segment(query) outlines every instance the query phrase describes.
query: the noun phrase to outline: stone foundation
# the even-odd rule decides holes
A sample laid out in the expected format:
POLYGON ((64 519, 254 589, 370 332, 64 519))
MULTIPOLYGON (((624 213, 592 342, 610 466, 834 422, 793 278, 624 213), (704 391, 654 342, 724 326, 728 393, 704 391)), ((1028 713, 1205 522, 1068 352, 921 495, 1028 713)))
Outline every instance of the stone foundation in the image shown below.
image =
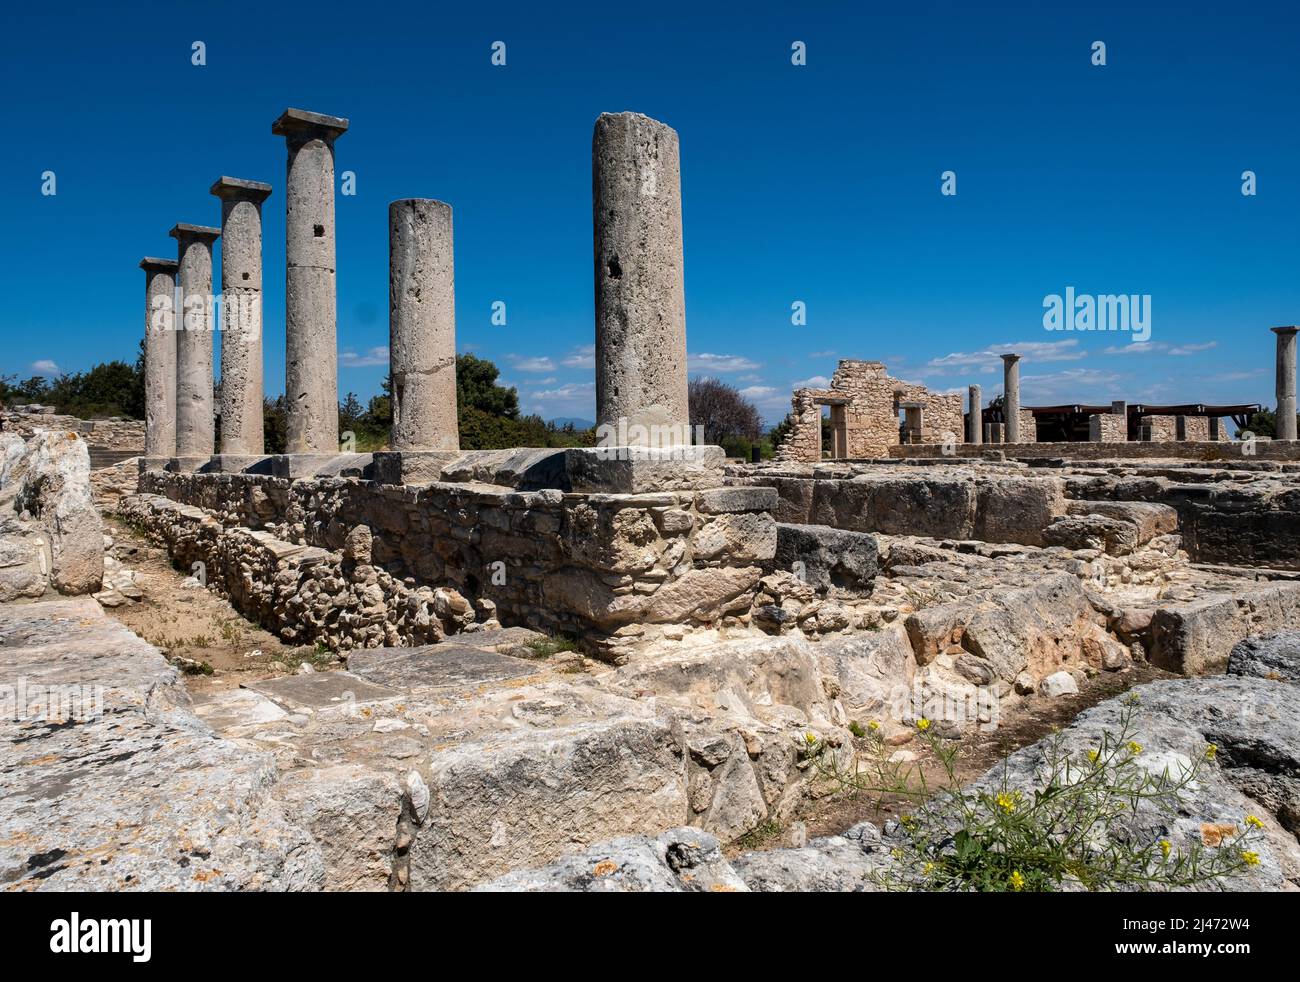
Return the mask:
MULTIPOLYGON (((765 563, 776 550, 775 492, 764 488, 729 488, 637 494, 567 494, 557 490, 523 491, 476 483, 395 487, 354 479, 287 480, 247 474, 182 474, 153 471, 140 476, 141 497, 125 510, 163 538, 182 562, 191 554, 209 564, 209 580, 237 584, 227 589, 259 615, 289 601, 289 588, 313 578, 340 608, 351 609, 350 589, 338 582, 347 539, 361 526, 373 534, 372 561, 384 605, 409 605, 409 592, 441 586, 451 588, 473 601, 491 601, 503 623, 577 636, 589 647, 617 659, 620 631, 656 624, 711 624, 748 616, 765 563), (152 495, 196 509, 180 512, 152 495), (322 566, 331 572, 307 575, 301 568, 322 566), (285 572, 283 596, 271 585, 285 572)), ((371 643, 374 635, 319 625, 322 641, 342 647, 371 643)), ((368 599, 378 617, 380 594, 368 599)))

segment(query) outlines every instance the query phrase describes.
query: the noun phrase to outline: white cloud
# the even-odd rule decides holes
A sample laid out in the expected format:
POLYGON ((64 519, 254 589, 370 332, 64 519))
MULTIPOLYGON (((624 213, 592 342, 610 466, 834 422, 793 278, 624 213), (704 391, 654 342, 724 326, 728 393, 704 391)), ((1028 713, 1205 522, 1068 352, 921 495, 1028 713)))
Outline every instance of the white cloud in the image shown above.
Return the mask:
POLYGON ((1103 349, 1103 354, 1114 355, 1128 355, 1166 352, 1169 346, 1162 342, 1148 342, 1135 342, 1119 345, 1109 346, 1103 349))
POLYGON ((790 383, 791 390, 803 388, 825 389, 829 388, 831 384, 831 379, 820 375, 801 380, 797 380, 790 383))
POLYGON ((1119 373, 1095 369, 1076 368, 1038 375, 1023 375, 1021 379, 1022 404, 1047 404, 1100 403, 1109 402, 1127 377, 1119 373))
POLYGON ((555 370, 554 360, 547 356, 537 357, 523 357, 511 354, 507 356, 513 368, 518 371, 529 373, 548 373, 555 370))
POLYGON ((339 353, 339 362, 343 367, 354 368, 388 365, 390 360, 389 346, 377 346, 368 349, 363 355, 349 349, 339 353))
POLYGON ((742 356, 706 353, 688 354, 688 370, 692 372, 715 373, 746 372, 752 371, 760 367, 759 363, 753 361, 742 356))
POLYGON ((567 368, 595 369, 594 345, 578 346, 568 355, 562 359, 561 364, 567 368))
POLYGON ((1218 346, 1218 341, 1208 341, 1210 342, 1183 345, 1174 347, 1170 349, 1169 354, 1177 356, 1183 356, 1213 349, 1218 346))
POLYGON ((47 359, 41 359, 31 363, 30 370, 37 375, 49 377, 55 377, 63 374, 60 368, 53 360, 47 359))
POLYGON ((1073 338, 1052 342, 1021 342, 993 345, 975 352, 956 352, 928 361, 921 372, 943 374, 972 369, 987 372, 1000 368, 1002 364, 1001 354, 1014 352, 1020 354, 1024 362, 1049 362, 1078 360, 1086 357, 1087 352, 1078 348, 1078 339, 1073 338))

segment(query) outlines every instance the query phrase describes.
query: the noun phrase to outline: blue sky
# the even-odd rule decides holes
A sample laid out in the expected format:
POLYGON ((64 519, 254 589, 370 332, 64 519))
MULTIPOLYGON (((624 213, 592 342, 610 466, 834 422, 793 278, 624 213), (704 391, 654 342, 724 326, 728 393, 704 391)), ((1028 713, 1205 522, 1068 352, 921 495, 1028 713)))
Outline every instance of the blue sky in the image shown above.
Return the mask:
POLYGON ((1273 402, 1273 325, 1300 322, 1300 63, 1294 55, 1300 14, 1282 6, 1084 4, 1069 12, 1040 5, 712 4, 512 4, 324 3, 307 5, 179 3, 130 9, 104 4, 11 7, 1 42, 6 152, 0 155, 0 374, 82 370, 103 359, 134 357, 143 322, 142 255, 175 255, 167 230, 178 221, 219 225, 219 204, 207 188, 222 173, 276 185, 265 207, 266 389, 283 389, 284 144, 269 125, 287 105, 349 117, 352 127, 337 143, 337 170, 356 172, 357 195, 337 199, 340 392, 375 393, 387 366, 387 202, 398 197, 438 197, 454 207, 459 347, 496 361, 528 410, 550 417, 594 415, 590 136, 600 111, 638 110, 673 125, 681 135, 688 340, 694 372, 719 376, 748 392, 772 421, 783 415, 793 386, 832 375, 837 357, 881 358, 894 374, 946 390, 982 382, 987 398, 1000 390, 999 350, 1022 349, 1024 401, 1273 402), (1124 334, 1046 332, 1042 299, 1070 286, 1080 293, 1151 295, 1152 341, 1135 347, 1124 334), (1242 171, 1257 174, 1258 194, 1242 196, 1242 171), (493 301, 506 301, 507 325, 491 325, 493 301), (41 195, 42 172, 56 172, 57 195, 41 195), (505 41, 507 65, 491 65, 491 44, 505 41), (1106 66, 1091 65, 1091 44, 1106 42, 1106 66), (792 42, 806 43, 807 65, 791 65, 792 42), (940 194, 943 171, 956 173, 956 196, 940 194), (790 324, 793 302, 807 304, 807 325, 790 324), (205 42, 207 65, 191 65, 193 41, 205 42))

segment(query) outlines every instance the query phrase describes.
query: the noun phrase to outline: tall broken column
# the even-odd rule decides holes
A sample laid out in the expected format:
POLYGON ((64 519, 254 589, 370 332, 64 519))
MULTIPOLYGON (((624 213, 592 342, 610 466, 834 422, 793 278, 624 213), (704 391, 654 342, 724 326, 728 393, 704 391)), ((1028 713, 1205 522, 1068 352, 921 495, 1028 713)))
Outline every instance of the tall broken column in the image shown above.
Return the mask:
POLYGON ((146 256, 139 264, 146 274, 145 339, 145 402, 146 422, 144 456, 140 463, 141 470, 162 469, 176 454, 176 366, 177 348, 175 307, 175 289, 178 264, 174 261, 146 256))
POLYGON ((983 431, 982 422, 982 395, 981 386, 976 384, 968 387, 968 412, 966 441, 971 444, 979 446, 982 442, 983 431))
POLYGON ((269 184, 222 176, 209 190, 222 201, 222 229, 221 248, 222 270, 221 425, 221 469, 241 470, 264 453, 263 392, 262 236, 261 204, 273 191, 269 184))
POLYGON ((665 446, 689 443, 679 139, 677 133, 665 124, 636 113, 602 114, 595 123, 592 146, 596 333, 596 407, 598 424, 617 434, 616 443, 631 446, 665 446))
POLYGON ((349 128, 347 119, 289 108, 273 123, 272 132, 285 137, 288 152, 286 186, 286 367, 287 449, 289 454, 335 454, 339 452, 337 378, 337 336, 334 168, 334 141, 349 128))
POLYGON ((1005 442, 1013 444, 1020 442, 1020 423, 1019 419, 1020 403, 1019 354, 1009 353, 1001 356, 1004 362, 1004 395, 1003 410, 1005 425, 1005 442))
POLYGON ((1296 336, 1299 329, 1296 325, 1271 328, 1277 336, 1276 359, 1276 391, 1275 438, 1281 440, 1297 440, 1296 395, 1296 336))
POLYGON ((175 462, 179 470, 194 470, 210 461, 214 449, 213 374, 214 333, 212 319, 212 244, 221 234, 220 229, 183 223, 179 223, 168 233, 178 241, 178 272, 180 308, 177 312, 176 439, 175 462))
POLYGON ((392 393, 392 426, 391 443, 393 451, 458 451, 452 209, 443 202, 427 199, 401 199, 389 205, 390 272, 390 362, 392 393))

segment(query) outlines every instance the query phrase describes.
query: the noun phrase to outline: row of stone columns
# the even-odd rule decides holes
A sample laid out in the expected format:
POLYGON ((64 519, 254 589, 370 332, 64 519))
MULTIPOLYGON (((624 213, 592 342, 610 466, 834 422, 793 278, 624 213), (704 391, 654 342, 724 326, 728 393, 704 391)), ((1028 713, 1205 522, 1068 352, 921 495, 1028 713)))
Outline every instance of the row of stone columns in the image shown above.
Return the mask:
MULTIPOLYGON (((146 274, 146 468, 171 464, 186 471, 214 463, 217 469, 241 469, 264 457, 263 414, 262 204, 272 191, 270 184, 222 176, 209 189, 221 201, 222 228, 179 223, 169 233, 177 240, 178 261, 148 258, 140 263, 146 274), (220 455, 214 457, 213 375, 214 328, 222 329, 220 455), (213 324, 212 244, 222 240, 221 325, 213 324)), ((286 382, 289 454, 335 455, 338 451, 333 143, 349 126, 344 119, 289 108, 273 123, 272 132, 285 137, 288 150, 286 192, 286 382)))
MULTIPOLYGON (((219 469, 240 469, 263 454, 262 411, 261 204, 272 191, 269 184, 223 177, 210 189, 222 202, 222 227, 177 224, 178 262, 146 258, 147 457, 153 466, 171 458, 179 468, 194 469, 214 459, 219 469), (212 243, 222 239, 221 454, 213 455, 212 243), (170 314, 159 300, 178 291, 182 306, 170 314)), ((603 114, 595 124, 592 143, 598 421, 616 429, 623 443, 639 447, 689 443, 679 140, 672 128, 637 113, 603 114)), ((289 108, 271 126, 286 142, 286 392, 289 457, 337 454, 337 360, 334 141, 349 128, 343 119, 289 108)), ((402 199, 390 205, 390 344, 394 451, 403 455, 457 451, 454 283, 451 208, 429 199, 402 199)))
MULTIPOLYGON (((1003 409, 1004 422, 999 432, 1004 437, 997 442, 1019 443, 1020 382, 1019 365, 1021 355, 1013 353, 1008 353, 1001 356, 1004 364, 1003 409)), ((980 446, 984 441, 984 428, 982 422, 982 386, 973 384, 968 387, 968 409, 966 429, 966 443, 980 446)))

